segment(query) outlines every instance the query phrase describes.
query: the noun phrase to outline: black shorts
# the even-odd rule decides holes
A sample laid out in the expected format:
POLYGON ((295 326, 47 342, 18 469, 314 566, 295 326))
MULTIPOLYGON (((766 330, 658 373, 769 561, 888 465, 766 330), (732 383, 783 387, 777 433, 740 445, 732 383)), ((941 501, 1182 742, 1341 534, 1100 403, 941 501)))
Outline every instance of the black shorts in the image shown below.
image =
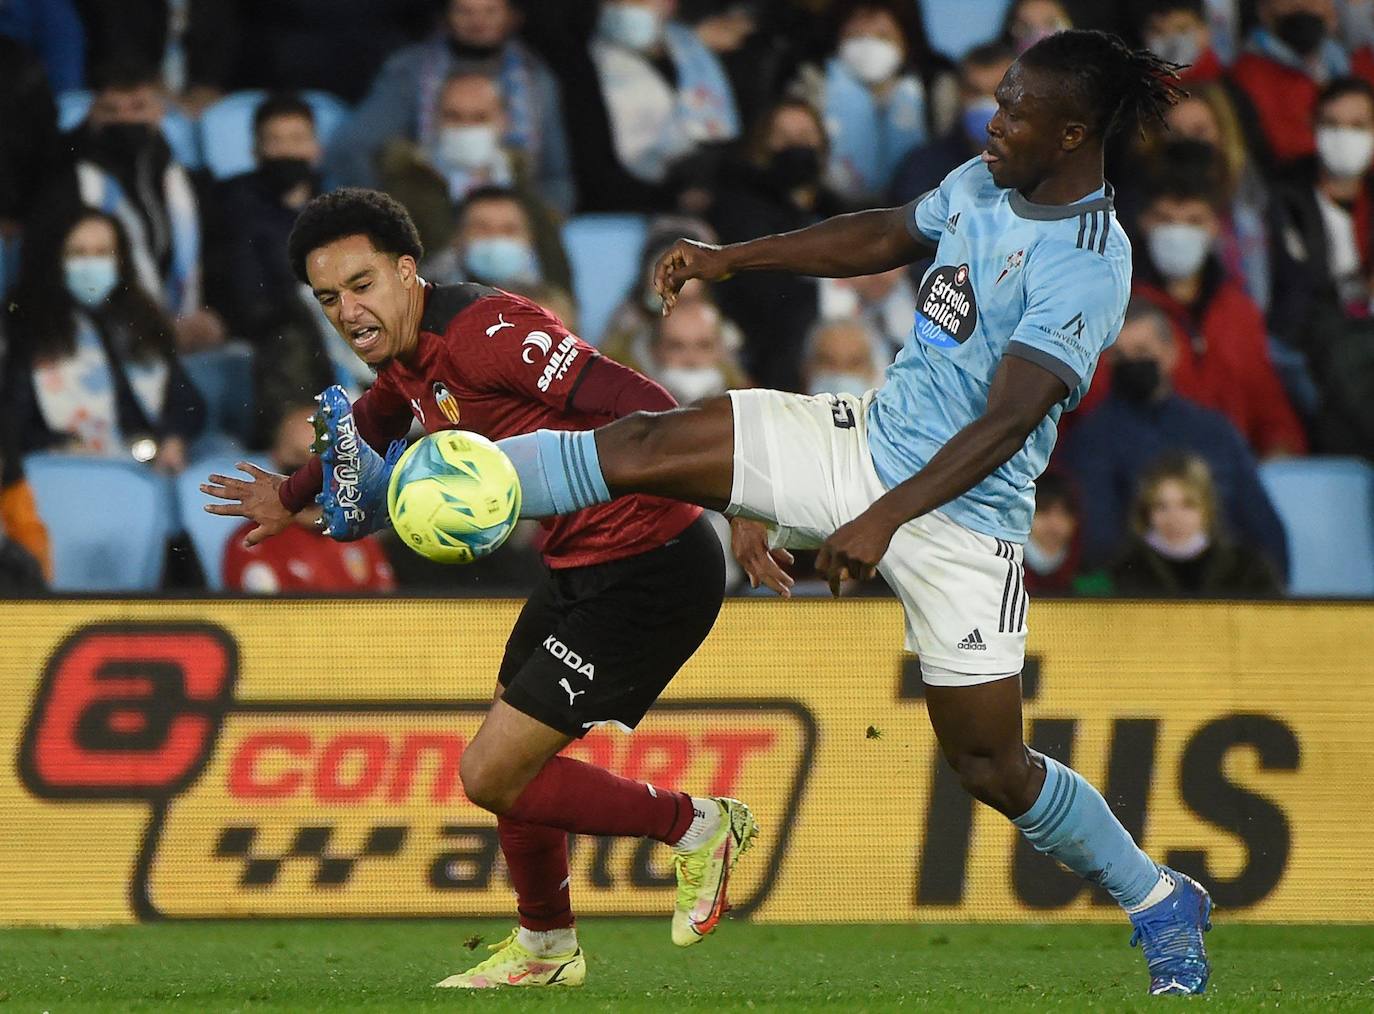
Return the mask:
POLYGON ((597 724, 611 721, 633 729, 709 633, 723 602, 725 576, 722 546, 704 516, 659 548, 603 564, 549 571, 523 607, 509 638, 498 677, 505 701, 523 713, 570 736, 581 737, 597 724))

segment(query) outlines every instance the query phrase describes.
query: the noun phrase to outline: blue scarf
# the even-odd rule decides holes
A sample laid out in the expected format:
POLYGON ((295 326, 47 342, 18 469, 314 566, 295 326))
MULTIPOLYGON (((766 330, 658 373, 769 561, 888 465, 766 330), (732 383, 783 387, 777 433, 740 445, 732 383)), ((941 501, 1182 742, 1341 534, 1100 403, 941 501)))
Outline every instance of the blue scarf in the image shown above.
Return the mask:
MULTIPOLYGON (((1264 28, 1255 28, 1250 38, 1249 50, 1311 77, 1313 73, 1310 64, 1284 42, 1264 28)), ((1321 68, 1319 77, 1315 78, 1321 84, 1338 77, 1348 76, 1350 72, 1350 61, 1348 55, 1340 44, 1328 37, 1322 44, 1318 53, 1321 68)))
MULTIPOLYGON (((507 128, 503 140, 505 146, 528 152, 533 163, 537 161, 540 135, 539 112, 535 98, 535 70, 532 57, 520 43, 511 40, 501 49, 498 83, 507 117, 507 128)), ((444 35, 429 42, 422 59, 419 84, 416 135, 419 144, 428 150, 433 144, 437 131, 435 109, 442 86, 457 62, 444 35)))
POLYGON ((882 102, 835 57, 826 63, 825 120, 831 143, 828 181, 843 195, 852 199, 875 194, 886 188, 898 164, 906 153, 927 140, 927 118, 924 88, 919 78, 907 73, 900 77, 882 102))

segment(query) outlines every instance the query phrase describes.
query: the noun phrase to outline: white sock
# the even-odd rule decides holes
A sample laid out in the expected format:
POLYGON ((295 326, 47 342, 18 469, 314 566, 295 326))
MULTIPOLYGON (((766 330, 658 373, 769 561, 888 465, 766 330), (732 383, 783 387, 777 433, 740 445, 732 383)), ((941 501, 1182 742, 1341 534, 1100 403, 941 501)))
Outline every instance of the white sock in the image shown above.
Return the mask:
POLYGON ((1126 909, 1127 914, 1136 914, 1166 899, 1173 891, 1176 885, 1174 879, 1161 869, 1158 882, 1138 905, 1126 909))
POLYGON ((547 957, 572 953, 577 949, 576 929, 572 927, 543 931, 535 931, 521 926, 518 930, 517 943, 538 957, 547 957))
POLYGON ((718 831, 722 817, 721 806, 713 799, 707 798, 691 797, 694 813, 693 819, 687 830, 679 841, 673 844, 673 848, 681 852, 691 851, 701 846, 718 831))

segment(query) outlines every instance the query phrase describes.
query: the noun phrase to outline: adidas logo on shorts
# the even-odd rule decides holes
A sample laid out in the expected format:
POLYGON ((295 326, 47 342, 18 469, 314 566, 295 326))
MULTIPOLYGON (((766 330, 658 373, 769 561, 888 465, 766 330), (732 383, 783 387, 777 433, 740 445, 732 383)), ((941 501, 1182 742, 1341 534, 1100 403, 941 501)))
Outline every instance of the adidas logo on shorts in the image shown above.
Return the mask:
POLYGON ((982 651, 987 650, 987 646, 983 639, 979 630, 976 627, 967 637, 956 645, 957 650, 982 651))

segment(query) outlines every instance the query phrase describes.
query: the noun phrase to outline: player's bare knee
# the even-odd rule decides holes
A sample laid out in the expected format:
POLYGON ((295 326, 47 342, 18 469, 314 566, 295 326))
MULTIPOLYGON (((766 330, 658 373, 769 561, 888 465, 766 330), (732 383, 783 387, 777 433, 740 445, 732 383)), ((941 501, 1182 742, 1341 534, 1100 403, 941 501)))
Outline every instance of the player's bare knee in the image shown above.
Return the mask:
POLYGON ((499 816, 511 807, 514 801, 503 766, 490 761, 478 751, 466 750, 460 760, 459 774, 465 795, 475 805, 499 816))
POLYGON ((1013 750, 993 751, 969 750, 951 754, 948 759, 965 790, 976 799, 1009 816, 1016 816, 1024 812, 1029 804, 1025 803, 1026 788, 1030 780, 1029 759, 1024 746, 1013 750))

